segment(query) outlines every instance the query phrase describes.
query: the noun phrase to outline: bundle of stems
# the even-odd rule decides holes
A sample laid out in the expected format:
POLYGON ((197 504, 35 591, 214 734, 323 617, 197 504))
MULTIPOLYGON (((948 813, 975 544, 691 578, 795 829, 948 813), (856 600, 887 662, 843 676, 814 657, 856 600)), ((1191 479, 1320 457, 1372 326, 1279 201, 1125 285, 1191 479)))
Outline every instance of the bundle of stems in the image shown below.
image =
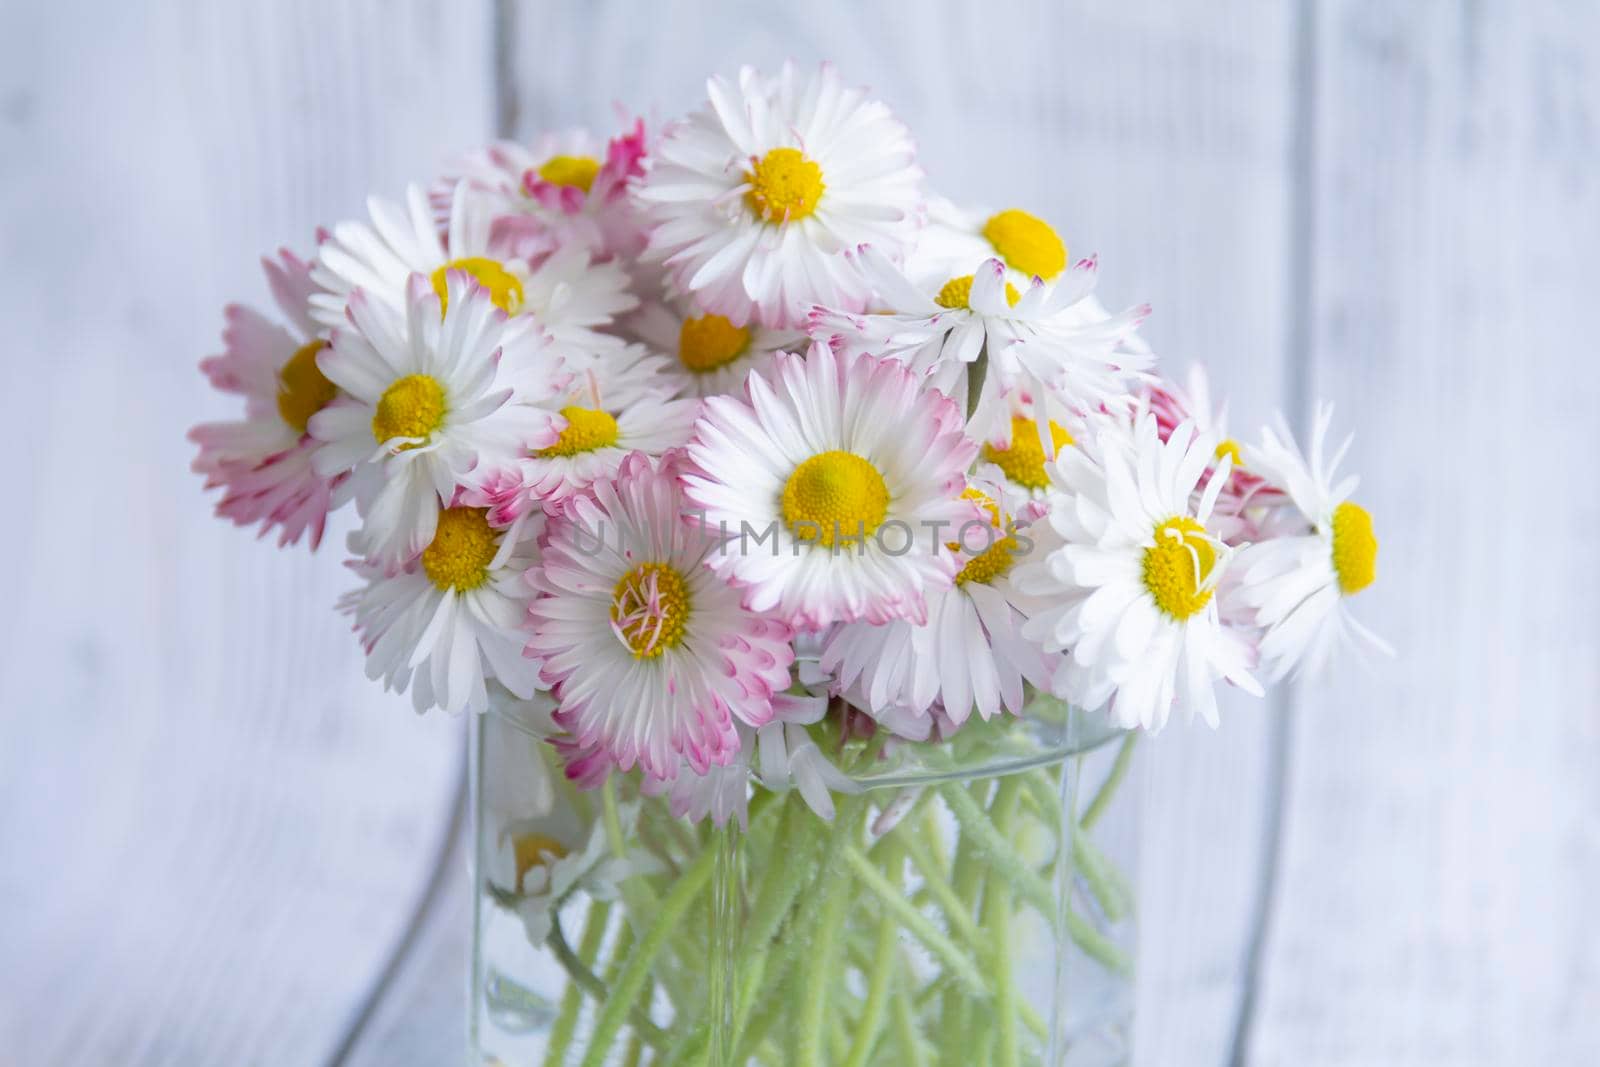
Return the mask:
MULTIPOLYGON (((936 751, 953 772, 921 784, 842 796, 831 822, 811 813, 798 794, 757 791, 746 830, 674 819, 664 799, 620 797, 616 779, 595 795, 573 794, 571 802, 596 806, 616 855, 641 844, 655 856, 654 870, 624 881, 614 902, 576 895, 558 904, 547 947, 569 976, 547 1044, 546 1065, 705 1067, 757 1063, 768 1067, 883 1064, 1016 1067, 1045 1061, 1055 1011, 1018 986, 1019 949, 1073 951, 1118 976, 1130 970, 1118 933, 1133 908, 1129 883, 1094 843, 1092 833, 1123 781, 1135 735, 1125 735, 1110 774, 1080 808, 1063 790, 1064 761, 1042 763, 992 777, 965 777, 954 770, 984 752, 1026 743, 1000 728, 936 751), (619 804, 638 805, 632 838, 624 840, 619 804)), ((840 739, 827 722, 814 727, 853 773, 882 756, 877 745, 840 739)))

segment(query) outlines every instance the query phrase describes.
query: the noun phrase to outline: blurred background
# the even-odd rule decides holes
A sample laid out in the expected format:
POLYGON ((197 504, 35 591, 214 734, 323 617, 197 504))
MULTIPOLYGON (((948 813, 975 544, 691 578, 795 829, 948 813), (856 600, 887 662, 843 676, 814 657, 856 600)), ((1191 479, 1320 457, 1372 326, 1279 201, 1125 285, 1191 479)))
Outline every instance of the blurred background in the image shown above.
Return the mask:
POLYGON ((958 200, 1030 210, 1053 221, 1075 253, 1099 253, 1107 304, 1154 303, 1146 333, 1170 372, 1204 361, 1241 434, 1282 410, 1303 426, 1316 398, 1334 399, 1383 545, 1379 581, 1356 606, 1400 658, 1227 708, 1220 730, 1173 725, 1148 750, 1154 770, 1144 835, 1139 1064, 1500 1065, 1600 1063, 1600 476, 1600 362, 1593 331, 1600 213, 1600 6, 1513 0, 1212 0, 1208 3, 517 3, 512 0, 131 4, 6 0, 0 10, 0 352, 10 441, 0 561, 0 1062, 31 1065, 434 1065, 459 1061, 467 926, 461 839, 462 723, 414 714, 363 679, 358 647, 332 602, 347 586, 336 533, 318 554, 277 550, 211 518, 183 433, 234 408, 206 387, 195 363, 218 348, 223 303, 267 300, 256 258, 280 245, 309 250, 315 226, 362 213, 368 191, 392 195, 475 143, 581 124, 612 129, 616 103, 665 118, 697 103, 707 73, 827 58, 883 96, 917 134, 930 182, 958 200))

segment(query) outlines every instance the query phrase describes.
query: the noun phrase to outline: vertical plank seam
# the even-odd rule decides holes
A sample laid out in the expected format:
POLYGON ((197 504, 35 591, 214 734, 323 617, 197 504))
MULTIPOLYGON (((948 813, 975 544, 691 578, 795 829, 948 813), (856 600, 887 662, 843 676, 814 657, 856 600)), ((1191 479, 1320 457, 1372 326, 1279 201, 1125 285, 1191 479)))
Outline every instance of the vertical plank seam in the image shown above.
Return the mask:
POLYGON ((492 21, 494 116, 495 136, 502 139, 514 137, 520 118, 520 103, 515 79, 517 28, 516 0, 492 0, 492 21))
MULTIPOLYGON (((1289 77, 1291 94, 1288 214, 1288 284, 1286 322, 1285 410, 1298 420, 1308 414, 1313 336, 1316 224, 1318 0, 1298 0, 1291 23, 1293 66, 1289 77)), ((1245 1067, 1249 1063, 1260 998, 1266 949, 1276 909, 1289 802, 1288 771, 1292 757, 1296 705, 1294 688, 1272 699, 1265 810, 1256 892, 1257 905, 1246 951, 1237 1018, 1232 1032, 1229 1067, 1245 1067)))

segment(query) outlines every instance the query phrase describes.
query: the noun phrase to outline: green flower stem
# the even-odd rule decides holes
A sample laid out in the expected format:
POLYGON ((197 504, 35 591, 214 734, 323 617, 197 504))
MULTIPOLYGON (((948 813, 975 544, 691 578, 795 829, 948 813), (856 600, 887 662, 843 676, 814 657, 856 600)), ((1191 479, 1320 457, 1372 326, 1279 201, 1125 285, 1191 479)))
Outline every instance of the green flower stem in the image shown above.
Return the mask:
POLYGON ((969 422, 976 410, 980 401, 988 367, 987 345, 986 341, 980 350, 978 358, 968 365, 968 394, 966 400, 966 416, 969 422))
POLYGON ((639 1035, 635 1033, 630 1036, 623 1062, 623 1067, 640 1067, 643 1053, 643 1044, 639 1035))
POLYGON ((913 971, 908 961, 903 960, 897 979, 894 983, 892 1008, 893 1026, 899 1053, 894 1062, 905 1067, 927 1067, 927 1060, 917 1023, 916 1008, 908 987, 913 971))
POLYGON ((604 1004, 591 1036, 583 1067, 601 1067, 631 1006, 635 1002, 649 977, 651 966, 691 904, 709 883, 716 855, 715 850, 707 849, 686 870, 663 902, 658 914, 632 956, 622 969, 610 997, 604 1004))
POLYGON ((984 940, 979 927, 947 878, 921 834, 907 833, 902 839, 903 846, 924 882, 924 888, 929 898, 939 906, 951 931, 975 950, 981 950, 984 940))
POLYGON ((1059 784, 1053 775, 1046 773, 1029 772, 1019 776, 1024 779, 1026 791, 1025 800, 1041 821, 1054 832, 1058 831, 1062 823, 1061 800, 1059 793, 1059 784))
POLYGON ((1069 910, 1066 915, 1067 933, 1082 951, 1108 969, 1120 975, 1131 974, 1131 963, 1124 952, 1113 942, 1102 934, 1078 913, 1069 910))
POLYGON ((943 872, 951 869, 950 858, 945 849, 943 829, 939 824, 937 812, 931 808, 926 811, 922 820, 920 839, 926 844, 929 858, 934 868, 943 872))
MULTIPOLYGON (((991 878, 984 892, 984 925, 989 934, 991 947, 989 961, 998 1027, 998 1067, 1020 1067, 1020 1050, 1017 1026, 1017 996, 1011 958, 1011 892, 1004 880, 991 878)), ((997 788, 991 816, 993 828, 1002 837, 1009 835, 1024 786, 1021 775, 1015 774, 1001 780, 997 788)))
MULTIPOLYGON (((770 951, 761 950, 764 962, 753 962, 740 991, 741 1012, 748 1013, 759 999, 762 1007, 740 1031, 734 1062, 742 1062, 789 1004, 785 984, 802 948, 811 946, 825 895, 820 891, 829 881, 831 861, 846 838, 847 827, 857 824, 863 800, 848 797, 838 806, 832 826, 810 815, 799 796, 790 795, 799 836, 791 852, 792 860, 773 865, 766 878, 782 883, 777 890, 787 895, 794 908, 781 941, 770 951)), ((788 912, 787 906, 774 919, 773 934, 788 912)), ((750 938, 751 945, 765 944, 750 938)), ((752 930, 761 934, 765 926, 752 930)))
MULTIPOLYGON (((892 980, 900 927, 891 911, 886 906, 879 922, 871 966, 868 972, 868 991, 854 1041, 845 1060, 845 1067, 865 1067, 883 1024, 892 980)), ((891 845, 882 850, 881 862, 892 873, 887 877, 891 890, 898 894, 902 860, 899 852, 891 845)))
POLYGON ((849 845, 843 852, 843 858, 858 880, 877 897, 887 913, 899 921, 901 928, 912 934, 964 984, 971 995, 980 998, 987 997, 987 988, 980 968, 958 946, 925 915, 913 907, 899 888, 888 880, 859 849, 849 845))
POLYGON ((1081 877, 1109 920, 1114 923, 1122 920, 1132 908, 1132 891, 1125 878, 1084 831, 1078 827, 1074 827, 1072 838, 1073 855, 1076 873, 1081 877))
POLYGON ((1056 909, 1055 895, 1048 885, 997 829, 981 806, 964 789, 945 787, 946 799, 962 828, 963 844, 969 833, 973 838, 977 849, 990 860, 991 875, 1011 884, 1021 897, 1048 919, 1053 920, 1056 909))
MULTIPOLYGON (((947 980, 942 982, 940 1016, 941 1025, 938 1048, 942 1061, 954 1067, 971 1067, 967 1034, 967 1025, 973 1006, 958 984, 947 980)), ((968 823, 959 820, 960 831, 952 867, 953 886, 963 912, 972 915, 982 888, 985 868, 979 860, 980 852, 975 832, 968 823)), ((988 782, 974 782, 969 785, 954 783, 940 790, 948 806, 954 811, 958 805, 977 814, 973 821, 987 823, 987 816, 976 796, 985 796, 988 782)))
POLYGON ((747 921, 741 953, 740 973, 736 980, 735 1022, 734 1028, 736 1053, 742 1047, 739 1043, 769 968, 773 940, 806 883, 802 873, 812 869, 808 861, 825 829, 819 820, 811 819, 797 796, 791 794, 784 797, 780 819, 772 848, 772 859, 766 864, 754 906, 747 921), (786 861, 793 857, 795 865, 786 861))
POLYGON ((845 1032, 845 1017, 842 1012, 834 1011, 827 1014, 825 1027, 828 1047, 828 1056, 825 1062, 829 1064, 840 1063, 848 1054, 850 1040, 845 1032))
MULTIPOLYGON (((552 1029, 545 1059, 546 1067, 557 1067, 564 1062, 573 1037, 587 986, 569 965, 568 969, 572 980, 563 992, 558 1017, 552 1029)), ((611 911, 611 904, 607 901, 595 901, 590 904, 576 959, 590 979, 604 989, 603 983, 593 976, 591 968, 603 942, 611 911)), ((565 942, 560 933, 559 918, 553 916, 551 937, 560 940, 560 946, 564 948, 565 942)), ((566 962, 558 946, 556 953, 559 960, 566 962)))
MULTIPOLYGON (((830 856, 823 859, 823 868, 819 875, 821 901, 818 920, 808 943, 808 952, 800 958, 799 999, 794 1018, 793 1048, 797 1067, 819 1067, 823 1062, 823 1046, 828 1000, 836 981, 841 936, 850 903, 850 878, 831 871, 830 856)), ((860 855, 851 839, 864 805, 861 800, 853 799, 840 805, 836 813, 832 836, 833 854, 860 855)))
POLYGON ((1124 737, 1107 778, 1101 785, 1080 819, 1079 824, 1084 831, 1091 830, 1106 810, 1128 772, 1135 746, 1140 735, 1140 731, 1130 731, 1124 737))
POLYGON ((628 852, 622 829, 617 799, 615 779, 609 776, 602 785, 603 824, 608 843, 615 857, 624 858, 628 852))
MULTIPOLYGON (((575 952, 565 938, 557 916, 552 916, 552 929, 547 943, 572 982, 562 996, 565 1004, 566 995, 587 993, 600 1004, 607 1004, 612 997, 605 982, 593 973, 586 961, 575 952)), ((630 1018, 637 1030, 649 1044, 656 1048, 665 1047, 667 1035, 650 1020, 647 1012, 641 1007, 632 1007, 630 1011, 630 1018)), ((603 938, 604 927, 602 923, 601 934, 603 938)))

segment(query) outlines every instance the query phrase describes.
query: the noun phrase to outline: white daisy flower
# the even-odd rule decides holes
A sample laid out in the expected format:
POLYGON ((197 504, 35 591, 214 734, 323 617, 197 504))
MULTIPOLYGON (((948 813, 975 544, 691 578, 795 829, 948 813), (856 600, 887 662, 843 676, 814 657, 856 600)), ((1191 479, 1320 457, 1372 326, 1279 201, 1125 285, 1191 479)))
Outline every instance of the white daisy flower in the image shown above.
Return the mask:
POLYGON ((492 508, 492 520, 502 527, 537 509, 557 510, 599 481, 615 476, 627 455, 638 451, 655 457, 686 444, 700 409, 699 400, 672 398, 680 383, 665 372, 668 360, 639 345, 627 345, 604 353, 589 372, 574 380, 574 388, 563 396, 554 425, 556 438, 543 447, 521 452, 485 466, 468 493, 473 501, 492 508))
POLYGON ((368 555, 390 570, 411 559, 432 541, 439 508, 453 503, 457 488, 479 465, 553 445, 559 433, 550 405, 565 379, 527 369, 543 365, 542 336, 530 318, 508 318, 467 272, 448 271, 448 307, 441 318, 441 302, 424 276, 412 276, 404 314, 358 289, 349 299, 350 328, 335 330, 330 347, 317 355, 319 369, 348 395, 312 417, 310 430, 323 444, 314 457, 315 468, 327 477, 353 469, 356 500, 366 520, 363 534, 368 555))
POLYGON ((1241 445, 1227 432, 1227 405, 1213 402, 1207 373, 1201 365, 1191 363, 1183 385, 1157 377, 1139 394, 1136 412, 1149 411, 1156 419, 1160 436, 1164 441, 1175 427, 1185 422, 1192 422, 1197 432, 1218 438, 1216 457, 1219 461, 1225 454, 1233 463, 1228 481, 1218 499, 1214 514, 1219 534, 1231 545, 1256 540, 1264 534, 1255 521, 1262 509, 1279 506, 1286 502, 1283 493, 1246 465, 1241 445))
POLYGON ((340 326, 350 294, 358 288, 395 310, 404 312, 408 282, 414 273, 426 276, 441 301, 448 305, 447 272, 465 271, 488 292, 495 305, 509 315, 533 314, 550 337, 550 355, 565 359, 572 370, 582 370, 598 351, 618 347, 622 342, 603 332, 618 315, 638 306, 629 289, 629 275, 617 260, 596 261, 591 249, 573 243, 539 259, 535 265, 511 251, 512 240, 497 231, 492 201, 475 195, 472 184, 459 181, 453 190, 447 227, 443 236, 435 225, 421 189, 409 187, 406 208, 375 197, 368 202, 373 224, 350 221, 335 226, 332 237, 322 244, 312 276, 325 291, 312 296, 312 316, 327 326, 340 326))
POLYGON ((647 303, 625 321, 624 328, 631 334, 657 351, 670 354, 664 370, 676 380, 679 394, 703 397, 738 392, 749 372, 767 373, 778 351, 801 351, 807 342, 804 333, 769 329, 753 322, 745 326, 734 325, 727 317, 713 313, 703 313, 686 299, 647 303))
MULTIPOLYGON (((404 692, 409 685, 417 712, 438 706, 449 712, 486 711, 489 705, 488 681, 496 681, 518 699, 530 699, 539 687, 539 664, 523 655, 522 621, 531 593, 523 574, 536 559, 535 526, 525 526, 518 541, 490 527, 484 509, 462 507, 436 508, 435 533, 421 555, 391 574, 382 566, 357 559, 350 565, 365 581, 364 587, 346 597, 341 605, 355 616, 357 629, 367 653, 367 674, 391 691, 404 692)), ((352 548, 360 551, 361 539, 352 537, 352 548)))
POLYGON ((577 244, 599 255, 636 256, 645 244, 635 205, 628 195, 628 182, 642 176, 647 144, 643 120, 636 119, 627 130, 603 144, 584 129, 545 135, 534 147, 501 140, 462 158, 430 193, 437 218, 446 220, 457 183, 466 183, 473 195, 490 201, 498 234, 505 237, 520 256, 531 261, 554 250, 577 244))
POLYGON ((1320 675, 1337 645, 1354 641, 1391 655, 1391 647, 1352 616, 1345 601, 1375 581, 1378 544, 1369 512, 1349 499, 1359 483, 1355 475, 1335 481, 1337 469, 1352 441, 1348 437, 1329 460, 1324 445, 1332 418, 1332 406, 1321 406, 1316 417, 1308 462, 1285 427, 1264 430, 1262 445, 1246 451, 1251 468, 1286 493, 1291 506, 1284 534, 1252 544, 1240 552, 1236 565, 1239 603, 1251 611, 1254 623, 1265 630, 1259 649, 1267 675, 1273 682, 1292 672, 1320 675))
POLYGON ((1044 434, 1032 413, 1033 406, 1020 399, 1013 407, 1009 423, 1004 434, 995 434, 983 444, 980 455, 984 462, 991 465, 1009 490, 1024 493, 1037 500, 1046 496, 1051 484, 1047 466, 1064 449, 1074 445, 1075 439, 1071 431, 1053 419, 1049 419, 1044 434))
POLYGON ((735 721, 758 727, 771 717, 773 695, 789 685, 789 628, 742 607, 739 595, 704 566, 713 543, 686 526, 676 460, 655 461, 634 453, 612 481, 597 483, 593 497, 575 498, 567 514, 550 517, 542 566, 529 575, 540 595, 528 608, 528 652, 543 659, 542 679, 554 686, 560 707, 555 720, 570 733, 576 751, 568 774, 586 778, 585 757, 628 770, 637 764, 655 778, 672 778, 682 760, 697 771, 732 761, 739 749, 735 721))
MULTIPOLYGON (((495 830, 493 851, 489 855, 484 878, 505 904, 521 918, 530 944, 543 945, 552 931, 556 906, 577 891, 601 901, 616 900, 623 881, 659 870, 659 862, 644 848, 634 844, 619 857, 610 845, 602 819, 587 816, 574 804, 555 804, 537 817, 504 823, 495 830)), ((624 841, 633 841, 639 806, 634 802, 618 806, 618 818, 624 841)))
POLYGON ((872 243, 894 257, 906 253, 922 220, 921 174, 909 133, 880 101, 869 99, 863 90, 843 87, 830 64, 808 79, 787 63, 775 79, 743 68, 737 88, 716 77, 708 83, 710 105, 664 132, 637 193, 655 224, 648 251, 671 267, 679 288, 708 309, 742 326, 753 316, 777 328, 797 326, 813 303, 848 309, 863 308, 866 292, 838 253, 861 243, 872 243))
POLYGON ((689 497, 703 509, 702 522, 725 539, 711 561, 718 572, 744 588, 745 602, 758 612, 774 611, 799 629, 816 630, 840 620, 926 619, 924 593, 948 588, 957 569, 955 558, 943 549, 940 532, 968 518, 971 509, 957 499, 977 447, 961 432, 961 412, 947 396, 921 388, 918 378, 898 362, 842 355, 815 344, 807 357, 778 354, 771 380, 753 373, 746 383, 746 399, 710 397, 688 450, 697 470, 685 477, 689 497))
POLYGON ((334 225, 331 236, 321 244, 312 277, 323 290, 312 297, 312 316, 327 327, 340 327, 345 320, 345 304, 357 288, 397 312, 405 313, 410 276, 423 274, 441 301, 448 302, 447 271, 466 271, 489 293, 495 305, 511 316, 524 310, 529 269, 525 261, 508 258, 493 236, 494 217, 490 204, 472 195, 464 182, 456 187, 445 232, 438 230, 421 187, 409 186, 405 206, 375 196, 368 199, 371 222, 347 221, 334 225))
POLYGON ((197 425, 188 437, 201 448, 192 468, 206 477, 206 487, 225 489, 216 514, 242 526, 260 523, 262 536, 277 526, 280 546, 297 543, 306 532, 313 550, 320 544, 328 512, 348 499, 347 480, 341 473, 326 477, 314 470, 311 459, 319 444, 306 432, 309 419, 335 399, 338 389, 318 370, 317 355, 326 345, 308 311, 308 300, 316 290, 308 265, 286 250, 262 261, 273 297, 286 323, 281 325, 251 308, 231 304, 225 311, 224 353, 203 360, 200 367, 218 390, 243 395, 247 407, 243 420, 197 425))
POLYGON ((1026 519, 1019 525, 1014 508, 1030 506, 1019 494, 1008 499, 995 469, 988 468, 989 479, 977 479, 961 496, 975 505, 972 517, 954 529, 949 547, 961 564, 951 588, 928 595, 927 622, 893 621, 879 627, 855 622, 835 628, 822 655, 821 668, 836 673, 838 688, 861 698, 860 706, 871 714, 883 710, 906 711, 931 722, 929 710, 938 701, 954 728, 964 724, 974 707, 985 720, 1004 710, 1018 715, 1025 705, 1025 684, 1049 691, 1058 657, 1046 655, 1037 641, 1022 636, 1025 598, 1012 580, 1012 570, 1033 548, 1026 519))
POLYGON ((1185 424, 1161 442, 1154 417, 1146 416, 1137 424, 1131 443, 1105 439, 1121 430, 1108 421, 1090 443, 1063 451, 1051 469, 1059 493, 1051 495, 1048 527, 1039 531, 1034 559, 1018 568, 1017 581, 1042 604, 1021 631, 1050 651, 1067 650, 1056 692, 1091 712, 1107 705, 1123 726, 1162 727, 1174 705, 1215 725, 1217 716, 1213 681, 1222 677, 1259 696, 1261 688, 1247 671, 1249 651, 1243 639, 1222 624, 1214 593, 1233 552, 1206 526, 1231 466, 1226 458, 1218 464, 1197 503, 1192 500, 1195 486, 1213 460, 1217 441, 1185 424))
POLYGON ((947 278, 965 276, 986 260, 998 259, 1005 264, 1007 281, 1021 290, 1035 278, 1050 284, 1064 275, 1070 262, 1066 244, 1049 223, 1021 209, 1007 209, 996 212, 964 210, 942 196, 933 196, 928 199, 926 223, 907 262, 907 272, 920 285, 941 286, 947 278))
POLYGON ((850 254, 869 286, 893 311, 863 315, 846 309, 818 307, 807 319, 810 334, 838 349, 898 359, 927 374, 935 387, 960 398, 967 396, 969 371, 980 355, 986 355, 978 401, 969 420, 969 432, 984 438, 1009 436, 1009 416, 1018 396, 1024 394, 1053 418, 1125 404, 1133 385, 1154 360, 1134 335, 1150 308, 1143 306, 1106 316, 1091 300, 1098 267, 1093 259, 1077 262, 1051 286, 1035 279, 1021 290, 1007 281, 1004 265, 997 259, 986 260, 972 273, 949 278, 936 291, 919 288, 881 252, 869 246, 850 254))
POLYGON ((620 260, 595 261, 590 251, 579 245, 568 245, 545 258, 525 274, 523 309, 534 316, 549 337, 549 353, 574 372, 581 372, 624 347, 624 340, 603 331, 612 326, 617 316, 635 309, 639 303, 629 290, 630 279, 620 260))

